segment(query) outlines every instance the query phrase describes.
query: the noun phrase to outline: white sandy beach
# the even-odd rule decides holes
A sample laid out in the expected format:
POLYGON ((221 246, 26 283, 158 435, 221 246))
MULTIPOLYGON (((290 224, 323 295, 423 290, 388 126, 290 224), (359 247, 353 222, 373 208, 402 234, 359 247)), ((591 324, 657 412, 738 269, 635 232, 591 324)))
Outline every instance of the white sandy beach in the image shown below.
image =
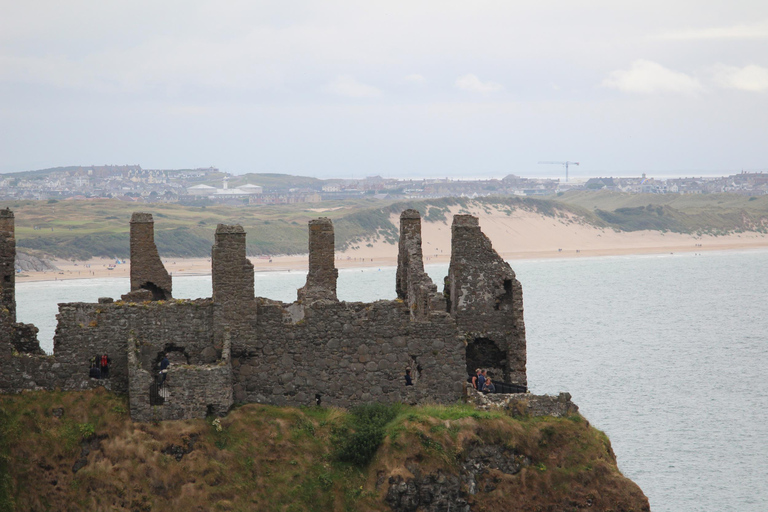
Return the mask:
MULTIPOLYGON (((532 259, 685 252, 700 252, 714 250, 737 250, 768 247, 768 235, 752 232, 722 236, 697 236, 654 231, 618 232, 608 229, 602 229, 561 218, 546 217, 535 213, 517 210, 511 215, 495 210, 485 211, 481 209, 471 212, 478 217, 482 230, 491 240, 495 249, 506 259, 532 259)), ((95 259, 83 262, 56 260, 57 272, 27 272, 17 275, 18 282, 129 276, 129 263, 117 264, 111 259, 95 259)), ((397 262, 397 246, 380 240, 368 246, 363 241, 358 248, 337 253, 336 262, 338 268, 380 266, 395 266, 397 262)), ((450 222, 422 223, 423 252, 425 263, 449 262, 450 256, 450 222)), ((306 270, 308 262, 307 254, 299 255, 250 258, 256 271, 306 270)), ((210 258, 163 258, 166 268, 174 275, 210 275, 210 258)), ((399 218, 393 215, 392 222, 399 226, 399 218)))

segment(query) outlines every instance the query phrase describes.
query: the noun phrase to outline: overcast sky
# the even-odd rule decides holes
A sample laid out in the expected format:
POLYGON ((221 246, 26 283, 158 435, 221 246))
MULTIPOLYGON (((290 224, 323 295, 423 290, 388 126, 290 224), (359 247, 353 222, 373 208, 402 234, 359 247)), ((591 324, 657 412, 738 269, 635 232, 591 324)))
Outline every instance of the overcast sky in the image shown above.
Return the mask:
POLYGON ((147 169, 216 166, 228 172, 278 172, 326 177, 407 176, 549 176, 561 173, 557 166, 537 165, 538 161, 578 160, 580 175, 697 175, 768 169, 768 3, 764 1, 478 1, 322 1, 70 0, 66 1, 2 0, 0 23, 0 173, 67 165, 138 164, 147 169))

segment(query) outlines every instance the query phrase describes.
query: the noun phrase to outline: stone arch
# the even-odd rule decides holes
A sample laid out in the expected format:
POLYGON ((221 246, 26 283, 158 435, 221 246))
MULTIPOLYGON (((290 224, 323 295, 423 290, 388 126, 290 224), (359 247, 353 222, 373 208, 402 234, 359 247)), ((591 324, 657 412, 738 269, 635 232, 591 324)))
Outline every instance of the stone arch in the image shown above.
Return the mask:
POLYGON ((468 375, 474 376, 477 368, 485 369, 493 380, 504 381, 507 367, 507 357, 504 351, 498 346, 496 342, 488 338, 482 337, 478 337, 467 344, 466 351, 466 366, 468 375))
POLYGON ((171 364, 190 364, 190 357, 185 348, 177 346, 173 344, 166 344, 164 350, 158 351, 152 366, 153 370, 157 369, 165 354, 168 353, 171 364))

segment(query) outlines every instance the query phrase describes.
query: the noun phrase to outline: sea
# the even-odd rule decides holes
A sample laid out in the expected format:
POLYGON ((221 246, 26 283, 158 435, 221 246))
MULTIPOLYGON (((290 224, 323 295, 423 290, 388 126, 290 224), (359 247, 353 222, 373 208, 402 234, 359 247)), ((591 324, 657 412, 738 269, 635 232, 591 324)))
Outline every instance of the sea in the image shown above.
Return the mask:
MULTIPOLYGON (((758 250, 518 261, 510 262, 523 286, 528 349, 528 381, 532 393, 555 394, 566 390, 592 425, 609 435, 621 472, 640 486, 656 512, 714 511, 765 512, 768 505, 768 250, 758 250)), ((18 320, 37 324, 42 347, 50 354, 58 302, 94 302, 100 297, 118 297, 130 287, 126 278, 17 283, 18 320)), ((395 298, 395 268, 340 269, 337 294, 342 301, 368 301, 395 298)), ((296 299, 296 289, 304 284, 306 272, 258 272, 255 277, 256 295, 289 302, 296 299)), ((211 276, 174 277, 173 290, 175 298, 210 297, 211 276)), ((427 271, 441 290, 448 265, 426 265, 427 271)))

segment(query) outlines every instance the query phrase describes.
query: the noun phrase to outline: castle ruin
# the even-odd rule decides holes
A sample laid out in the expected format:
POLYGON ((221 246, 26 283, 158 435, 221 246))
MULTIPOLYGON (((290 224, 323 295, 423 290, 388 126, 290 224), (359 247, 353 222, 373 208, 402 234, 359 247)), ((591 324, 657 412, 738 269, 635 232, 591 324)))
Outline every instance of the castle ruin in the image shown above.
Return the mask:
POLYGON ((131 290, 118 301, 103 297, 96 303, 60 303, 53 355, 47 356, 40 350, 35 326, 16 323, 13 264, 15 253, 13 212, 1 210, 0 221, 0 392, 45 389, 81 390, 101 385, 128 395, 132 420, 141 421, 198 418, 213 414, 224 415, 234 403, 253 402, 292 406, 320 404, 345 407, 365 402, 452 403, 463 398, 468 376, 478 367, 487 368, 496 381, 526 388, 526 348, 521 285, 509 265, 496 253, 474 216, 457 214, 453 219, 451 264, 441 293, 423 269, 420 213, 411 209, 402 212, 396 281, 397 299, 367 303, 338 301, 336 290, 338 272, 334 263, 334 234, 332 222, 326 218, 309 221, 309 272, 295 302, 289 304, 255 296, 253 267, 246 255, 246 233, 240 225, 218 225, 212 250, 212 298, 192 300, 172 299, 172 280, 157 254, 151 213, 134 213, 131 222, 131 290), (151 399, 158 366, 164 354, 171 354, 173 359, 161 400, 151 399), (110 354, 110 378, 99 380, 88 377, 89 360, 96 354, 110 354), (414 386, 404 386, 405 368, 412 368, 414 386))

